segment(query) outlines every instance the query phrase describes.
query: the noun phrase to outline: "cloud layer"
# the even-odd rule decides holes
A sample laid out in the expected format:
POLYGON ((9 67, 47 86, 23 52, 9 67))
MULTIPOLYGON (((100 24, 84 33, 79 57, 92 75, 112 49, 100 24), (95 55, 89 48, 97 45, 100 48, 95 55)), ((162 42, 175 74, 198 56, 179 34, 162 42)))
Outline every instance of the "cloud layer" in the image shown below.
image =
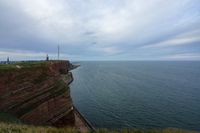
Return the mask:
POLYGON ((162 0, 153 0, 149 1, 143 0, 85 0, 12 0, 0 0, 0 59, 3 60, 9 55, 13 60, 36 59, 43 59, 47 53, 54 59, 56 56, 57 45, 59 44, 61 48, 62 58, 67 58, 73 60, 177 60, 200 60, 200 0, 170 0, 166 1, 162 0))

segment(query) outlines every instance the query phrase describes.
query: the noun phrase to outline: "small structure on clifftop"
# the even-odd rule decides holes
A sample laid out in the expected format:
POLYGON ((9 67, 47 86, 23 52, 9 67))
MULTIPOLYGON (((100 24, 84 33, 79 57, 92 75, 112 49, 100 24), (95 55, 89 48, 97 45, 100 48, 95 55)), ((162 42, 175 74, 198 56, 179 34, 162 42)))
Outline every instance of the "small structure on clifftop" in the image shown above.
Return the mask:
POLYGON ((7 59, 6 64, 10 64, 9 57, 7 57, 7 59))
POLYGON ((47 61, 49 61, 49 57, 47 53, 46 60, 47 61))

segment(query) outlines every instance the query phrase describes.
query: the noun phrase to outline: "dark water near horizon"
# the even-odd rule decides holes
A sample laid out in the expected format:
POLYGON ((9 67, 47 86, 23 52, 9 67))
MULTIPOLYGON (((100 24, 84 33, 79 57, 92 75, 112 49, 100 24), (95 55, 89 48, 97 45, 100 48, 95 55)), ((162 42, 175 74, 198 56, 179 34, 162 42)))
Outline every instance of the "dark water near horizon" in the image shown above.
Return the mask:
POLYGON ((153 128, 162 128, 173 127, 194 130, 200 130, 200 62, 184 62, 144 61, 134 61, 130 62, 80 62, 81 67, 73 71, 74 81, 71 86, 71 93, 74 104, 85 117, 97 128, 142 128, 146 129, 153 128))

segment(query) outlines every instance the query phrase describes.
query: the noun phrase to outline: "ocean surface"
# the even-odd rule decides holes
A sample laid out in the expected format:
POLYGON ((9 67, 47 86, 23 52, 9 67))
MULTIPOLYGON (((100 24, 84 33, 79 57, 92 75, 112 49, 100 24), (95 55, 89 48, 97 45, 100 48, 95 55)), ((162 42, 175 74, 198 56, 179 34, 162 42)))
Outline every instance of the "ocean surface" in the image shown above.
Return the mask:
POLYGON ((101 128, 139 128, 143 129, 162 128, 173 127, 194 130, 200 130, 200 62, 196 62, 154 61, 134 61, 130 62, 126 61, 122 62, 105 62, 101 61, 99 62, 78 62, 81 66, 75 70, 73 70, 74 81, 71 85, 71 93, 74 104, 85 117, 91 122, 94 127, 101 128))

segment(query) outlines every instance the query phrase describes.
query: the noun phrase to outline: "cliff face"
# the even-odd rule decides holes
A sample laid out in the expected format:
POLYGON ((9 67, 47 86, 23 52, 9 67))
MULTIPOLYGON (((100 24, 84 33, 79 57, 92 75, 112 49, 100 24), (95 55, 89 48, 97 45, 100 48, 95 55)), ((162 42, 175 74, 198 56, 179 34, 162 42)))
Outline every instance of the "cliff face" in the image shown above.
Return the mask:
POLYGON ((71 72, 69 72, 71 65, 69 61, 52 61, 48 62, 44 62, 29 64, 24 63, 12 66, 12 69, 0 70, 0 111, 3 112, 9 113, 15 116, 24 122, 36 125, 43 125, 66 126, 73 126, 75 119, 74 117, 72 100, 70 96, 70 89, 68 85, 73 81, 73 78, 71 72))

